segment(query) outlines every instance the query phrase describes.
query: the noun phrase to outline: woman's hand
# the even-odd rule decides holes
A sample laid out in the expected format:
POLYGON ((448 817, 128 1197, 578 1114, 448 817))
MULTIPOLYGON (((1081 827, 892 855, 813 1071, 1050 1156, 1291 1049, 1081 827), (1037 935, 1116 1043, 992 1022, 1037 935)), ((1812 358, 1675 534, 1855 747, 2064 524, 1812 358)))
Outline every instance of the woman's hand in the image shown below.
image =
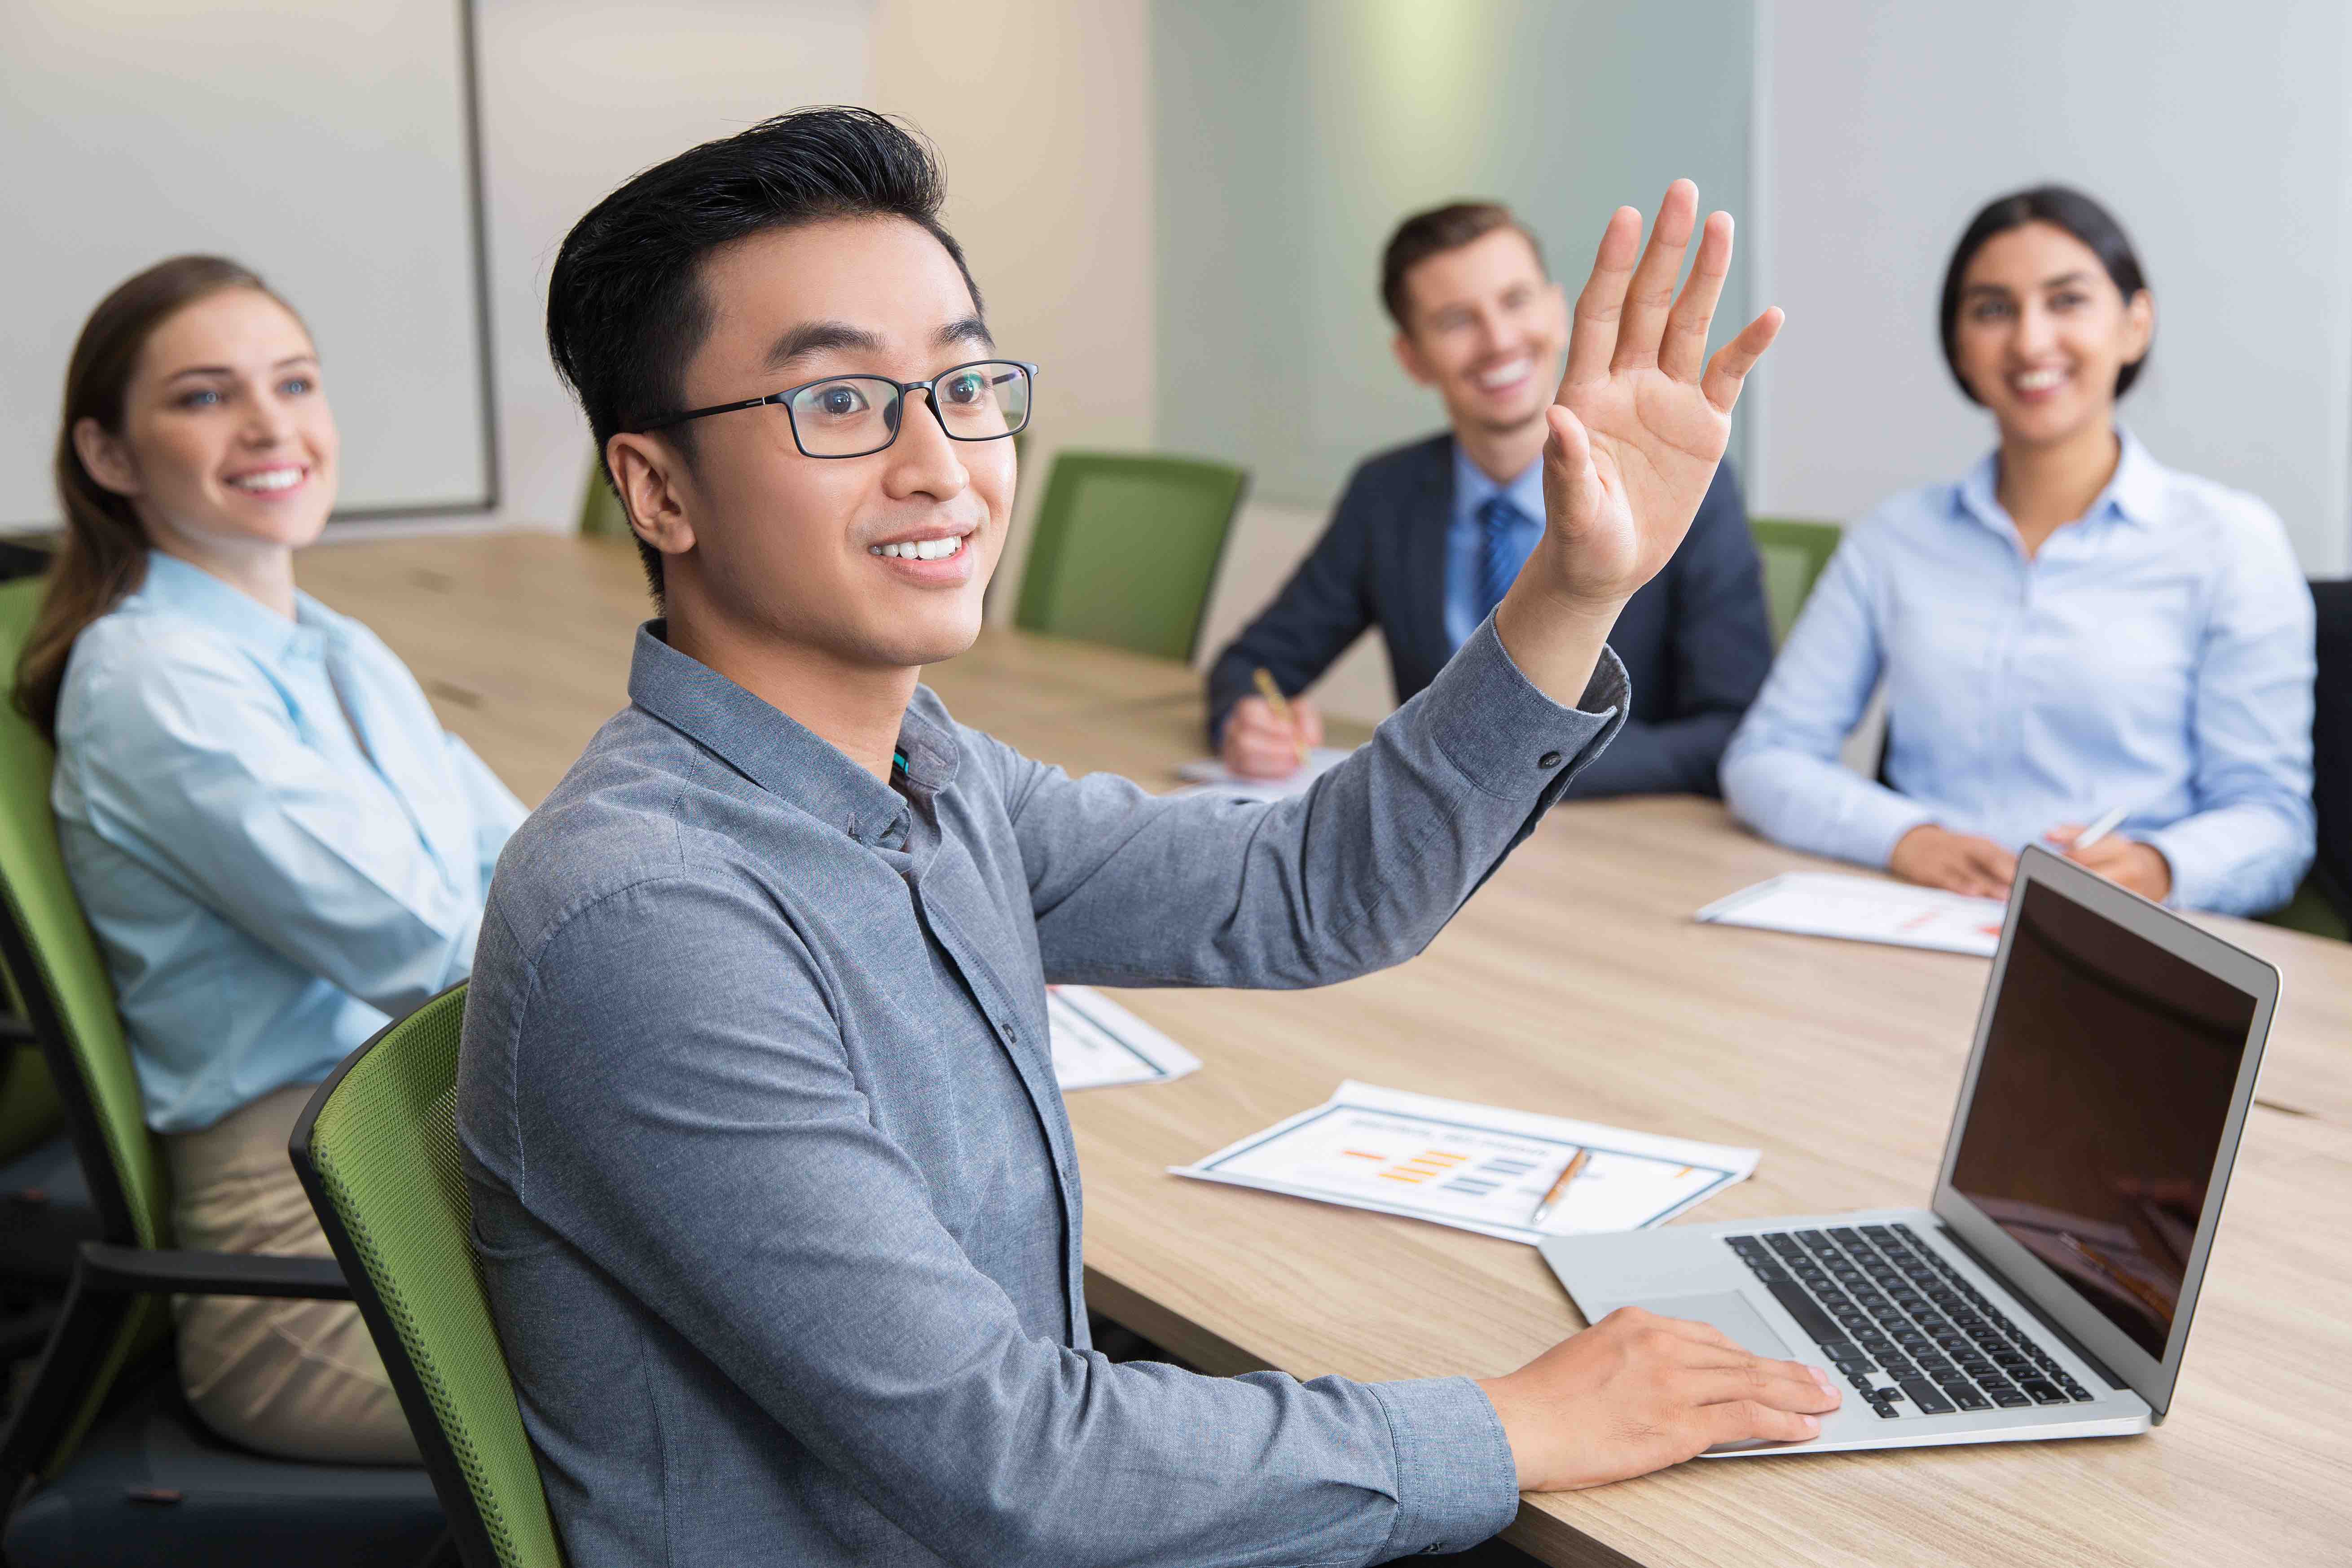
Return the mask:
POLYGON ((1978 897, 2006 898, 2015 873, 2016 856, 2002 846, 1986 838, 1952 833, 1935 825, 1922 825, 1905 833, 1889 857, 1888 870, 1913 883, 1978 897))
POLYGON ((1725 447, 1741 382, 1777 334, 1782 314, 1769 309, 1708 361, 1705 346, 1732 254, 1732 220, 1720 212, 1706 219, 1691 275, 1676 299, 1675 287, 1694 232, 1697 189, 1685 179, 1669 186, 1648 245, 1639 255, 1641 214, 1620 208, 1605 227, 1591 274, 1577 301, 1561 388, 1547 416, 1550 428, 1544 452, 1545 533, 1497 612, 1496 630, 1522 670, 1554 700, 1571 705, 1580 698, 1619 609, 1675 553, 1706 491, 1725 447))
POLYGON ((2084 825, 2062 824, 2047 832, 2045 838, 2072 860, 2132 891, 2161 904, 2173 888, 2168 859, 2151 845, 2111 833, 2083 850, 2073 847, 2084 830, 2084 825))

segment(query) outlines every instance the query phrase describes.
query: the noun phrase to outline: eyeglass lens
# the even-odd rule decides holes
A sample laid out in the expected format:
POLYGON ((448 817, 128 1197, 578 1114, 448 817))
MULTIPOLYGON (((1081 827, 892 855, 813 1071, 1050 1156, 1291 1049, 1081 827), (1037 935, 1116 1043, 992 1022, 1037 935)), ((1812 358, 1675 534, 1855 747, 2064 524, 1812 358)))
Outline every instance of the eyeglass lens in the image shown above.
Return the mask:
MULTIPOLYGON (((897 384, 876 377, 845 376, 815 384, 798 391, 789 401, 790 416, 800 447, 811 456, 856 457, 887 447, 898 435, 902 395, 897 384)), ((937 380, 929 395, 943 428, 955 440, 978 441, 1005 437, 1022 428, 1028 415, 1031 387, 1026 368, 1013 362, 986 362, 955 368, 937 380)))

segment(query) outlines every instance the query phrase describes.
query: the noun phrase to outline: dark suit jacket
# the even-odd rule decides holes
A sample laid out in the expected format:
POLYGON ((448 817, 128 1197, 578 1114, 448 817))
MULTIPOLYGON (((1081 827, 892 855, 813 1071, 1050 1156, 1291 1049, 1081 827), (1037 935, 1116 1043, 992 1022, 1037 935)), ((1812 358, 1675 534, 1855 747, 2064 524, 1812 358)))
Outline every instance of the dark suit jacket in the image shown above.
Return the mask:
MULTIPOLYGON (((1428 685, 1453 653, 1444 630, 1445 541, 1453 502, 1453 437, 1447 433, 1376 456, 1357 468, 1325 534, 1268 608, 1219 656, 1208 677, 1213 745, 1234 702, 1253 692, 1253 671, 1263 665, 1286 694, 1311 686, 1368 626, 1378 625, 1387 647, 1400 705, 1428 685)), ((1633 595, 1610 639, 1630 676, 1633 710, 1622 732, 1575 782, 1572 795, 1684 792, 1716 795, 1717 763, 1734 729, 1759 689, 1773 657, 1762 577, 1736 479, 1727 462, 1720 467, 1682 546, 1658 576, 1633 595)))

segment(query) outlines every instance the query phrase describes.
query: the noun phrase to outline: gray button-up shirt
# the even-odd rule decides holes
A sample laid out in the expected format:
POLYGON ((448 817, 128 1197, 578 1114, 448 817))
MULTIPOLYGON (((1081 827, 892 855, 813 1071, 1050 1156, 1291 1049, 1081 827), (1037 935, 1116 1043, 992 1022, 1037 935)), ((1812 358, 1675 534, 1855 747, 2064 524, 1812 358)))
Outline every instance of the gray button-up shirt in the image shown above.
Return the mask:
POLYGON ((1417 953, 1614 731, 1627 692, 1612 654, 1576 711, 1546 700, 1484 626, 1429 688, 1307 795, 1274 804, 1155 796, 1108 774, 1074 780, 955 721, 921 689, 902 724, 897 788, 665 641, 657 622, 638 636, 630 698, 504 852, 488 898, 467 1016, 457 1102, 480 1260, 557 1522, 578 1568, 661 1563, 1353 1564, 1472 1545, 1513 1518, 1516 1468, 1494 1411, 1473 1382, 1206 1377, 1092 1352, 1082 1302, 1079 1173, 1048 1047, 1045 984, 1308 986, 1359 975, 1417 953))

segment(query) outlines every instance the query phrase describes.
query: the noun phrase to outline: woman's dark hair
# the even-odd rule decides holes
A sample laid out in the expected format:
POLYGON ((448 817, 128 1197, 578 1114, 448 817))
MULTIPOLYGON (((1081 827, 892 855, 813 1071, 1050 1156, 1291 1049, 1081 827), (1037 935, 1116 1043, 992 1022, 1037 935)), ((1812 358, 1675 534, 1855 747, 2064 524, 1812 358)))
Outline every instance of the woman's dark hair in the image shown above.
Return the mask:
POLYGON ((180 310, 215 293, 236 289, 252 289, 285 304, 254 272, 234 261, 215 256, 187 255, 160 262, 121 284, 97 306, 80 331, 69 358, 53 464, 54 480, 64 513, 65 534, 47 574, 43 596, 18 663, 13 700, 43 733, 54 739, 58 701, 74 641, 89 625, 104 616, 143 581, 149 542, 130 500, 101 486, 84 466, 74 443, 74 427, 86 417, 118 437, 124 428, 126 393, 143 348, 157 329, 180 310))
MULTIPOLYGON (((1988 204, 1971 220, 1956 247, 1944 279, 1940 305, 1941 342, 1947 363, 1964 395, 1972 402, 1981 402, 1961 374, 1956 352, 1957 325, 1967 268, 1983 246, 1998 235, 2040 221, 2060 228, 2093 250, 2126 303, 2147 288, 2141 266, 2128 237, 2117 220, 2092 196, 2065 186, 2043 185, 2007 195, 1988 204)), ((2144 355, 2120 368, 2114 394, 2118 399, 2134 385, 2147 357, 2144 355)))
MULTIPOLYGON (((712 250, 757 233, 832 218, 885 216, 903 218, 929 231, 956 262, 980 311, 980 296, 959 246, 940 221, 945 184, 931 152, 917 135, 892 119, 857 107, 816 107, 776 116, 733 136, 703 144, 634 176, 587 212, 564 239, 550 276, 546 331, 554 365, 583 406, 602 463, 610 437, 680 410, 682 374, 711 323, 711 308, 698 283, 698 262, 712 250)), ((661 554, 637 540, 656 602, 663 594, 661 554)), ((691 426, 679 426, 669 434, 691 457, 691 426)))

